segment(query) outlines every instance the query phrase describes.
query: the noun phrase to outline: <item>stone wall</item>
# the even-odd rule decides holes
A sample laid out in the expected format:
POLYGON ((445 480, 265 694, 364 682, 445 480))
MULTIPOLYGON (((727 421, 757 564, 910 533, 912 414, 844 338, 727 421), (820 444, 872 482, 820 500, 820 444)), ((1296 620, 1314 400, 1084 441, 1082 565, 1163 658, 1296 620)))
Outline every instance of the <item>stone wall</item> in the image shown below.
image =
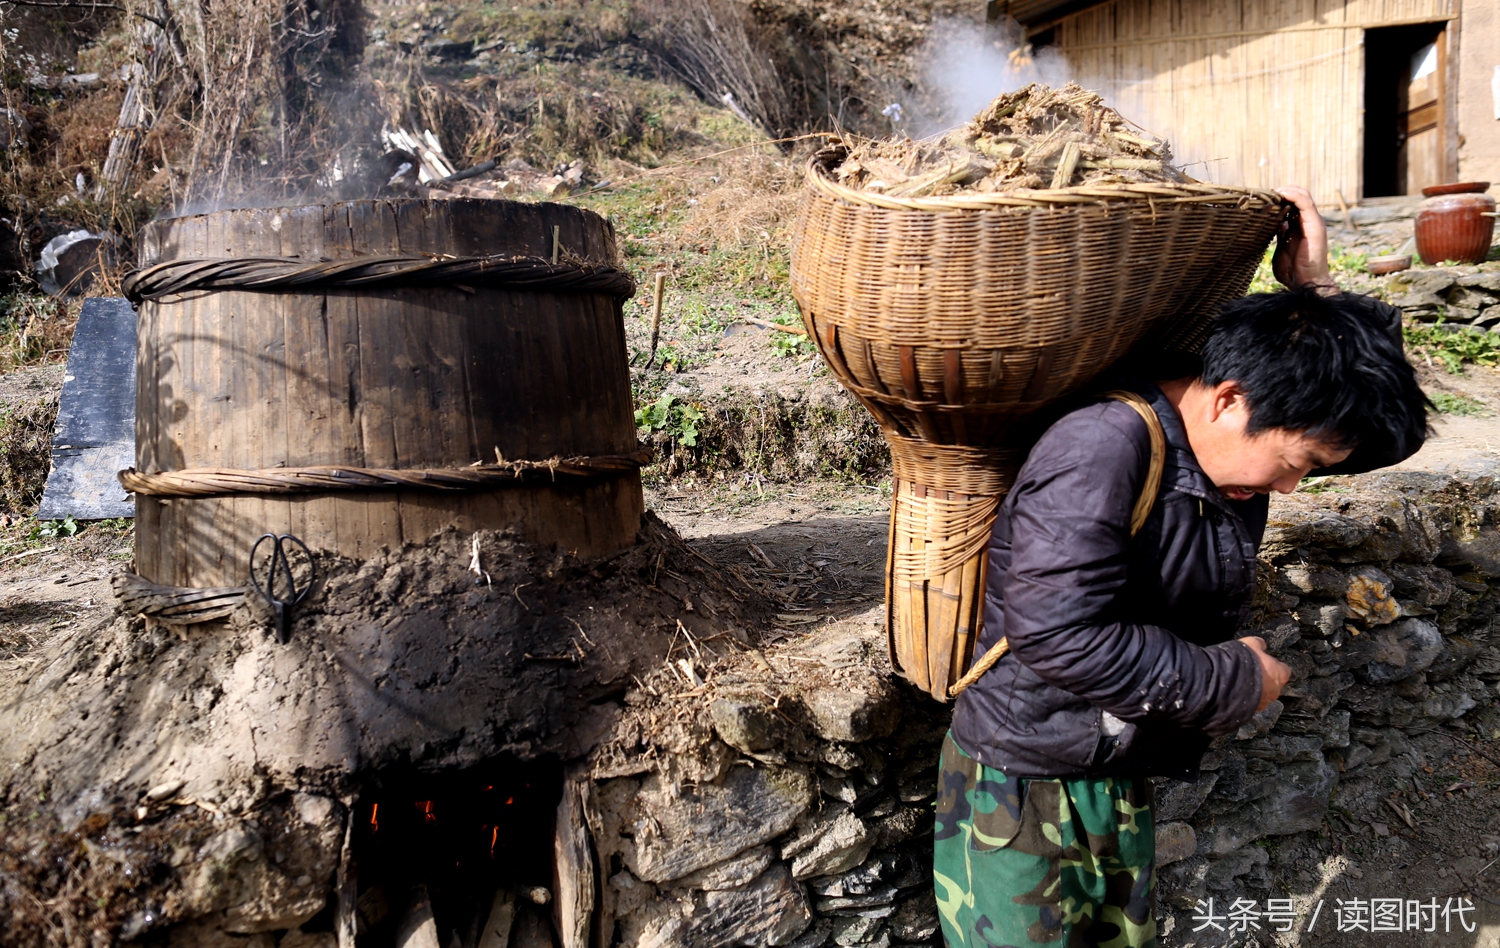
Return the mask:
POLYGON ((596 924, 631 946, 837 945, 941 944, 931 881, 933 770, 948 717, 943 708, 868 667, 873 656, 866 637, 845 633, 813 637, 808 645, 760 652, 721 674, 703 704, 660 704, 644 695, 595 764, 593 830, 603 870, 603 896, 596 924))
POLYGON ((1335 836, 1358 835, 1387 850, 1416 826, 1411 805, 1445 789, 1431 784, 1429 760, 1500 736, 1495 693, 1500 674, 1500 638, 1492 638, 1500 573, 1496 482, 1486 477, 1469 484, 1421 473, 1324 481, 1329 492, 1285 503, 1263 542, 1258 610, 1246 633, 1261 634, 1295 673, 1285 696, 1209 754, 1198 782, 1158 781, 1159 863, 1165 904, 1188 909, 1206 895, 1264 897, 1314 880, 1320 856, 1333 851, 1335 836))
POLYGON ((1391 277, 1386 289, 1386 299, 1392 304, 1400 307, 1407 316, 1423 322, 1433 322, 1441 318, 1447 323, 1472 325, 1477 328, 1494 329, 1500 324, 1500 269, 1493 264, 1423 268, 1399 272, 1391 277))
MULTIPOLYGON (((1201 898, 1275 898, 1327 880, 1328 859, 1351 833, 1387 849, 1417 829, 1419 792, 1428 759, 1500 735, 1495 693, 1500 653, 1491 640, 1500 570, 1500 489, 1488 477, 1469 484, 1429 475, 1389 475, 1324 480, 1316 493, 1277 499, 1265 541, 1256 607, 1244 633, 1262 635, 1296 673, 1284 696, 1235 735, 1215 743, 1196 782, 1157 780, 1157 824, 1162 922, 1167 944, 1201 898)), ((792 645, 753 653, 717 674, 712 684, 674 696, 638 692, 613 741, 596 756, 592 828, 604 862, 600 924, 627 946, 834 945, 941 944, 929 875, 936 758, 948 711, 897 681, 885 665, 879 630, 845 624, 792 645)))

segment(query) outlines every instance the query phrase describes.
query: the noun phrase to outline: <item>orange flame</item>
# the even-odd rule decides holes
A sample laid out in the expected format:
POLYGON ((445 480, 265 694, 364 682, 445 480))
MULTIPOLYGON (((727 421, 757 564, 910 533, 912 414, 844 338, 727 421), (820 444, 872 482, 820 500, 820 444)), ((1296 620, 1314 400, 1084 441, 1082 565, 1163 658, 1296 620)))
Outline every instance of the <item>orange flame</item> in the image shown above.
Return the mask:
POLYGON ((372 832, 378 832, 379 827, 378 818, 378 803, 372 805, 372 809, 370 821, 372 832))
POLYGON ((490 854, 492 859, 494 858, 498 837, 498 826, 495 826, 492 835, 492 840, 490 846, 490 854))
POLYGON ((434 823, 438 820, 435 815, 433 801, 428 800, 426 801, 418 801, 414 804, 423 814, 425 822, 434 823))

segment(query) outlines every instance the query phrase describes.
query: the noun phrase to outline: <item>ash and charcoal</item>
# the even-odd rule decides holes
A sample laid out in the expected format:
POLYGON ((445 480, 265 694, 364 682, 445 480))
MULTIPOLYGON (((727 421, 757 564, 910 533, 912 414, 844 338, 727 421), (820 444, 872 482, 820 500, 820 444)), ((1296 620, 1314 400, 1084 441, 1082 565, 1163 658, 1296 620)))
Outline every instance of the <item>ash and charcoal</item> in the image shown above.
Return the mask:
POLYGON ((354 899, 354 927, 359 944, 419 948, 457 945, 466 948, 501 948, 552 944, 554 814, 562 791, 563 771, 557 760, 524 761, 508 757, 443 775, 419 775, 400 769, 372 777, 363 800, 353 807, 349 838, 352 859, 345 879, 354 899))
POLYGON ((982 112, 956 131, 928 139, 845 140, 848 155, 833 171, 840 182, 854 188, 903 198, 938 197, 965 192, 986 193, 1147 183, 1189 183, 1193 180, 1172 164, 1171 147, 1104 104, 1100 96, 1071 82, 1056 90, 1036 83, 998 97, 982 112))

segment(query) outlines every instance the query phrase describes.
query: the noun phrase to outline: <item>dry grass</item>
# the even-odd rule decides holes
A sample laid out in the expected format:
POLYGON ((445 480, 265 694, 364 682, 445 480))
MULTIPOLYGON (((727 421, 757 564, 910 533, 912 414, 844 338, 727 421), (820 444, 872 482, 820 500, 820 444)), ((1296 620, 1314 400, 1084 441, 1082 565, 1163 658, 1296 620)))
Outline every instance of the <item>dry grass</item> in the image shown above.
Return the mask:
POLYGON ((802 131, 808 117, 796 113, 772 58, 771 47, 748 6, 733 0, 641 0, 637 13, 650 25, 647 34, 667 63, 708 102, 723 103, 773 138, 802 131))
POLYGON ((771 147, 761 147, 725 156, 699 171, 699 183, 705 185, 689 215, 685 230, 689 236, 705 238, 720 244, 761 246, 784 236, 793 219, 802 182, 801 151, 789 156, 771 147))
POLYGON ((30 293, 17 292, 0 297, 0 375, 17 369, 60 361, 66 358, 77 316, 77 304, 30 293))
POLYGON ((668 154, 710 141, 697 128, 704 109, 687 91, 624 74, 594 62, 533 63, 523 56, 505 56, 494 73, 461 80, 426 75, 420 64, 408 58, 395 63, 373 86, 382 113, 393 124, 436 131, 456 165, 463 168, 490 158, 520 158, 545 169, 581 158, 596 170, 621 159, 620 173, 662 162, 668 154))
POLYGON ((0 411, 0 512, 14 514, 29 513, 40 500, 50 468, 50 451, 52 431, 58 409, 58 401, 54 396, 12 405, 0 411))

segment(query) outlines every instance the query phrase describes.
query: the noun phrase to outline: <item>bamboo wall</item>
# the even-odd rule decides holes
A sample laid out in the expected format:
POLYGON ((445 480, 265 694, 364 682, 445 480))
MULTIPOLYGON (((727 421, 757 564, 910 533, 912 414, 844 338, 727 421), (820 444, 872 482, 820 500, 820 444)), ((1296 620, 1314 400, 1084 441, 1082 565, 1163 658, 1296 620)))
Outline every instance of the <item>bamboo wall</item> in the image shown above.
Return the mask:
POLYGON ((1335 206, 1337 190, 1352 202, 1360 193, 1362 163, 1363 31, 1368 28, 1450 19, 1457 15, 1458 0, 1115 0, 1059 21, 1053 41, 1081 82, 1103 90, 1125 115, 1172 141, 1180 162, 1196 162, 1187 171, 1205 181, 1266 187, 1295 183, 1307 186, 1320 203, 1335 206))
POLYGON ((1500 185, 1500 98, 1493 86, 1496 67, 1500 64, 1500 0, 1464 0, 1462 30, 1458 60, 1457 121, 1463 136, 1457 144, 1458 176, 1461 181, 1489 181, 1500 185))

